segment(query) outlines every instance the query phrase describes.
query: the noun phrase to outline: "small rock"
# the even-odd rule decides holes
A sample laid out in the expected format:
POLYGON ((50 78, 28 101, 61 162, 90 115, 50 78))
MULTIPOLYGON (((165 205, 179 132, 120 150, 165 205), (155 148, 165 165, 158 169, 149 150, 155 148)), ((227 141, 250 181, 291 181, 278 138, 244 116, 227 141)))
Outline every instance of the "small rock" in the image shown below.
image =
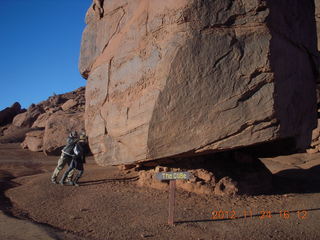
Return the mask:
POLYGON ((308 149, 305 151, 310 154, 313 154, 318 152, 318 149, 312 148, 308 149))
POLYGON ((78 104, 78 102, 73 99, 70 99, 64 103, 61 107, 63 111, 69 110, 70 109, 78 104))
POLYGON ((214 189, 214 193, 217 195, 224 196, 235 196, 238 192, 238 186, 237 188, 238 183, 230 178, 231 177, 224 177, 218 182, 214 189))
POLYGON ((136 165, 134 164, 130 164, 126 165, 119 165, 117 166, 119 170, 128 170, 136 167, 136 165))
POLYGON ((140 235, 143 239, 144 238, 152 237, 152 235, 143 233, 140 235))
POLYGON ((158 166, 155 168, 155 172, 168 172, 169 168, 168 170, 168 167, 158 166))

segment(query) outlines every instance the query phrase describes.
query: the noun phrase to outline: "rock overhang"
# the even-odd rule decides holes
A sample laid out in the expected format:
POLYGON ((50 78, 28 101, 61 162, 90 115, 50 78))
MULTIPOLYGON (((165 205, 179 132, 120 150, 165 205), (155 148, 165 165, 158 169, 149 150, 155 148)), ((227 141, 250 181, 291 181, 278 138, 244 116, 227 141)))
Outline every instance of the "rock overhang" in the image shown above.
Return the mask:
POLYGON ((103 14, 97 10, 97 2, 93 3, 87 14, 87 26, 83 34, 79 69, 88 79, 86 90, 86 128, 91 149, 98 163, 102 165, 124 164, 168 157, 183 154, 199 154, 203 152, 227 150, 288 137, 295 138, 298 146, 304 148, 310 143, 311 133, 316 123, 315 75, 312 68, 313 60, 311 56, 316 50, 316 35, 312 13, 314 6, 312 1, 303 4, 296 0, 290 3, 291 8, 285 8, 286 1, 265 1, 259 0, 247 1, 161 1, 146 0, 142 1, 124 1, 103 1, 103 14), (295 24, 285 19, 299 20, 298 28, 295 24), (304 11, 304 17, 297 17, 296 12, 304 11), (309 36, 299 37, 305 32, 309 36))

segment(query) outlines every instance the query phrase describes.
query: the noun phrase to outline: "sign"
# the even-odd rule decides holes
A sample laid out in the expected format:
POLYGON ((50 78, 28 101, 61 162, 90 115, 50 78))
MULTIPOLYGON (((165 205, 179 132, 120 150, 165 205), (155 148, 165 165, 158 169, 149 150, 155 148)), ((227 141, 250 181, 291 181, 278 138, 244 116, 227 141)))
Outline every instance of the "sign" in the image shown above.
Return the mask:
POLYGON ((156 174, 156 178, 160 181, 169 181, 169 200, 168 219, 168 223, 170 226, 174 226, 174 220, 175 200, 175 196, 176 180, 187 180, 191 178, 191 173, 187 172, 160 172, 156 174))
POLYGON ((191 178, 191 173, 187 172, 160 172, 156 174, 156 178, 161 181, 168 180, 187 180, 191 178))

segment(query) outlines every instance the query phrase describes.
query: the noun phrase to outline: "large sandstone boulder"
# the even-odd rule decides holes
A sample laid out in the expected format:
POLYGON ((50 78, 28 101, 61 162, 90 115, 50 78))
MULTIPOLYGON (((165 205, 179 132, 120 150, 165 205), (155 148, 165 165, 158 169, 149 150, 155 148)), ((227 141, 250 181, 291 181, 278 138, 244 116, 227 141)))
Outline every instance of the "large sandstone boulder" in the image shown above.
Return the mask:
POLYGON ((61 149, 66 143, 68 135, 71 131, 75 130, 79 132, 84 130, 84 126, 83 113, 66 113, 62 111, 58 111, 50 116, 46 124, 45 129, 43 140, 43 151, 47 154, 59 154, 61 149))
POLYGON ((0 126, 3 126, 12 122, 13 118, 18 114, 26 110, 22 110, 21 108, 21 105, 17 102, 16 102, 10 107, 8 107, 0 111, 0 126))
POLYGON ((72 99, 71 99, 67 101, 61 106, 62 110, 66 111, 76 106, 78 103, 76 100, 72 99))
POLYGON ((30 128, 28 127, 17 127, 12 124, 8 125, 6 125, 6 126, 0 129, 0 143, 20 143, 25 139, 26 133, 30 131, 30 128))
POLYGON ((44 150, 43 149, 43 141, 44 131, 42 130, 34 130, 36 131, 31 131, 27 133, 26 132, 26 137, 24 141, 21 145, 23 148, 28 149, 31 151, 35 151, 35 152, 44 150))
POLYGON ((32 126, 32 128, 45 128, 47 122, 49 118, 52 114, 53 112, 48 111, 38 116, 38 118, 34 122, 32 126))
POLYGON ((91 149, 98 163, 103 165, 118 164, 125 164, 179 155, 194 155, 209 151, 221 151, 290 137, 295 139, 297 147, 304 148, 310 144, 312 130, 316 125, 315 63, 313 57, 317 50, 313 0, 244 0, 240 1, 228 0, 143 0, 108 0, 95 2, 88 11, 86 19, 87 26, 83 33, 79 68, 83 76, 87 78, 85 123, 91 149))
POLYGON ((36 120, 37 120, 38 116, 42 114, 44 111, 42 107, 37 105, 31 105, 26 112, 19 114, 13 119, 13 125, 17 127, 31 127, 36 120))

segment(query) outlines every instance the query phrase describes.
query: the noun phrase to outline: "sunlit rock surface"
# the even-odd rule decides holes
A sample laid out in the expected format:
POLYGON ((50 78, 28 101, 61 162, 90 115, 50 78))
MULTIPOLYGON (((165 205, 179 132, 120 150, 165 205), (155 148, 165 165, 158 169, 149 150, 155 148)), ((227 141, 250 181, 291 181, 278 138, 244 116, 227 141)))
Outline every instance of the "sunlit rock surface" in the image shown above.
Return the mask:
POLYGON ((232 149, 289 137, 295 138, 298 148, 306 148, 310 143, 312 129, 316 127, 315 61, 313 57, 317 50, 316 31, 314 16, 315 6, 313 0, 244 0, 240 1, 228 0, 106 0, 94 2, 87 12, 86 19, 87 26, 83 33, 79 69, 83 76, 87 77, 85 123, 91 149, 97 162, 102 165, 125 164, 184 154, 188 156, 210 151, 218 151, 232 149))

